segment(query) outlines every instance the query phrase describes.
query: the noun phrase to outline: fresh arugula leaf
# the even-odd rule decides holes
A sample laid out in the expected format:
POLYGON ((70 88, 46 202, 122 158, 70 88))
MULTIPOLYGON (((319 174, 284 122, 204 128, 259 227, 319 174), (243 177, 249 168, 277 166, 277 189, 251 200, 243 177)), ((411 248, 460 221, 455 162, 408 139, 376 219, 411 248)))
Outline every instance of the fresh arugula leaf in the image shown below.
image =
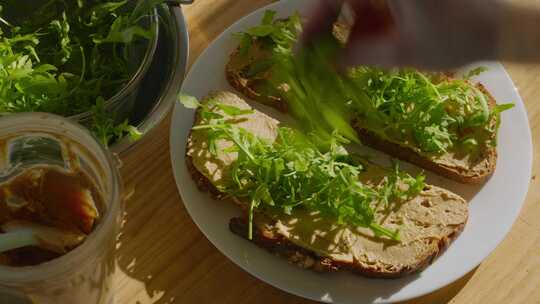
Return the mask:
POLYGON ((185 93, 182 93, 178 94, 178 99, 184 106, 185 107, 191 109, 195 109, 199 107, 201 105, 200 104, 196 98, 192 96, 184 94, 185 93))
POLYGON ((301 16, 297 13, 283 20, 275 20, 276 11, 266 10, 260 25, 252 27, 245 32, 237 33, 234 35, 240 38, 240 54, 243 56, 247 55, 254 40, 264 40, 265 44, 271 49, 276 46, 280 46, 290 48, 295 44, 301 29, 301 16))
POLYGON ((282 93, 289 106, 291 114, 303 125, 305 130, 316 132, 323 140, 328 140, 335 130, 349 141, 359 142, 355 130, 350 126, 351 112, 346 106, 342 90, 343 84, 337 76, 337 72, 331 61, 337 54, 338 48, 337 40, 334 44, 335 37, 327 36, 319 39, 329 41, 315 44, 303 50, 296 57, 292 53, 292 48, 276 47, 274 53, 275 64, 272 68, 272 82, 275 87, 285 83, 290 88, 282 93))
POLYGON ((249 109, 241 109, 237 107, 227 105, 218 103, 217 102, 216 106, 223 111, 226 115, 233 116, 233 117, 236 116, 242 115, 249 114, 253 113, 253 110, 249 109))
POLYGON ((272 24, 276 14, 276 11, 268 10, 265 11, 265 12, 261 23, 264 25, 268 25, 272 24))
POLYGON ((507 103, 505 104, 499 104, 494 107, 491 112, 491 115, 498 115, 503 112, 508 110, 514 108, 515 104, 511 103, 507 103))
POLYGON ((467 80, 479 75, 487 71, 488 70, 487 67, 481 66, 479 67, 478 67, 469 71, 464 77, 464 79, 468 79, 467 80))
POLYGON ((123 137, 127 135, 132 141, 136 141, 141 138, 142 134, 137 128, 129 124, 127 120, 120 124, 116 124, 114 114, 107 111, 105 106, 105 102, 102 98, 98 98, 95 105, 91 109, 93 115, 90 129, 103 145, 107 146, 115 140, 123 137))
MULTIPOLYGON (((67 17, 66 13, 64 12, 61 17, 61 20, 53 20, 50 24, 50 28, 58 33, 60 47, 61 51, 59 61, 64 64, 71 58, 72 48, 71 43, 71 39, 69 35, 70 30, 70 26, 67 17)), ((38 58, 36 53, 34 53, 34 57, 38 58)))
MULTIPOLYGON (((114 2, 110 2, 100 3, 91 8, 89 14, 91 18, 91 20, 95 22, 100 20, 106 18, 109 14, 117 11, 127 3, 127 0, 123 0, 123 1, 114 2)), ((81 8, 85 6, 84 1, 81 0, 79 4, 79 8, 81 8)))
MULTIPOLYGON (((499 128, 500 128, 501 121, 500 114, 503 112, 513 108, 516 104, 508 103, 506 104, 500 104, 494 107, 491 113, 491 117, 496 120, 496 122, 495 127, 490 129, 490 131, 496 134, 497 133, 499 128)), ((492 143, 496 145, 497 140, 496 136, 492 143)))
POLYGON ((240 33, 239 37, 240 37, 239 51, 240 55, 244 57, 247 56, 248 53, 252 43, 252 39, 250 35, 246 33, 240 33))
POLYGON ((274 64, 274 61, 270 59, 266 60, 262 59, 264 60, 259 60, 254 62, 250 65, 248 70, 245 75, 246 77, 251 78, 259 74, 266 72, 270 70, 274 64))
POLYGON ((263 37, 268 36, 274 32, 274 26, 269 24, 265 24, 250 28, 247 32, 250 36, 257 37, 263 37))
POLYGON ((106 37, 94 37, 93 42, 97 45, 105 43, 121 43, 128 44, 135 40, 137 36, 138 37, 149 39, 151 38, 152 34, 151 30, 146 30, 141 27, 137 25, 132 25, 128 26, 125 24, 129 24, 129 18, 125 17, 118 17, 112 24, 109 32, 106 37))

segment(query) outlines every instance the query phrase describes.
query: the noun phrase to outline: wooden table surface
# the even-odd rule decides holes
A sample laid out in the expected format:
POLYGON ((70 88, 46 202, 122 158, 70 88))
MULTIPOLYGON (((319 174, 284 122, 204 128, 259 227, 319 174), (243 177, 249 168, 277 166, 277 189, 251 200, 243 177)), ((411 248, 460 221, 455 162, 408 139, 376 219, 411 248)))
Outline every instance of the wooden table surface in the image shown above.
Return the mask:
MULTIPOLYGON (((168 119, 161 124, 153 135, 145 139, 134 150, 123 156, 123 177, 127 188, 135 188, 135 195, 127 204, 124 225, 119 238, 118 261, 118 270, 116 274, 117 303, 163 304, 174 303, 313 303, 279 290, 255 278, 242 270, 223 255, 206 239, 191 220, 184 207, 175 185, 169 158, 168 119)), ((495 251, 477 268, 456 282, 431 294, 406 303, 488 303, 492 304, 529 303, 540 303, 540 189, 537 178, 533 178, 525 205, 511 232, 495 251)), ((183 7, 189 25, 190 65, 214 38, 236 20, 254 10, 271 2, 267 0, 196 0, 194 5, 183 7)), ((533 137, 539 139, 540 133, 540 65, 527 65, 505 64, 527 106, 533 137)), ((533 169, 534 177, 540 168, 539 163, 535 161, 533 169)), ((540 154, 539 145, 534 146, 535 160, 540 154)))

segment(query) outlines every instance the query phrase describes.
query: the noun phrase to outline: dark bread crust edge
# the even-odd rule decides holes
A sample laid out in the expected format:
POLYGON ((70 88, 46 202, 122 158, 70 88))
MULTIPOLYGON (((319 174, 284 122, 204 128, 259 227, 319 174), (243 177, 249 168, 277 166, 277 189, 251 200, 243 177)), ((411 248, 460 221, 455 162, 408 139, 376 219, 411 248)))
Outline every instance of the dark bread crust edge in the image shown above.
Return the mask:
POLYGON ((197 170, 193 164, 192 157, 186 154, 185 159, 186 167, 197 187, 201 192, 205 192, 210 193, 213 199, 221 200, 224 198, 223 194, 218 189, 214 187, 206 177, 197 170))
MULTIPOLYGON (((486 171, 479 175, 469 171, 464 172, 453 167, 435 163, 426 157, 419 154, 411 148, 387 141, 367 129, 361 128, 353 121, 352 125, 357 132, 362 143, 373 148, 381 151, 398 158, 406 161, 450 179, 467 184, 479 184, 483 182, 492 175, 496 167, 497 157, 497 151, 495 147, 490 147, 486 152, 485 157, 490 165, 486 171)), ((482 84, 478 83, 476 87, 488 97, 490 109, 497 105, 494 98, 486 89, 482 84)))
MULTIPOLYGON (((455 238, 463 231, 465 224, 456 226, 454 231, 447 237, 442 237, 437 243, 437 250, 415 264, 402 267, 389 271, 374 267, 366 267, 358 263, 345 263, 333 260, 329 258, 319 256, 314 252, 298 246, 281 236, 270 231, 262 231, 259 229, 254 229, 252 242, 261 247, 278 256, 286 258, 289 262, 305 269, 310 269, 319 272, 332 272, 345 270, 368 277, 374 278, 393 279, 398 278, 421 271, 431 264, 439 256, 444 252, 455 238)), ((230 220, 229 229, 236 234, 248 240, 248 223, 246 218, 238 217, 230 220)))
MULTIPOLYGON (((194 130, 190 129, 187 139, 185 151, 185 163, 188 171, 192 179, 195 183, 200 192, 209 192, 213 199, 219 200, 223 200, 225 196, 222 192, 217 189, 202 173, 197 170, 193 163, 193 159, 189 154, 190 145, 193 131, 194 130)), ((195 125, 201 118, 200 108, 197 108, 195 112, 193 124, 195 125)), ((213 93, 209 94, 212 95, 213 93)))
MULTIPOLYGON (((185 163, 188 171, 192 179, 195 183, 199 191, 209 193, 213 199, 219 200, 223 200, 226 198, 225 194, 220 191, 200 172, 196 168, 193 163, 193 160, 189 153, 190 146, 192 135, 193 130, 190 130, 188 134, 186 146, 185 151, 185 163)), ((201 120, 200 113, 200 107, 195 112, 193 125, 194 125, 201 120)))

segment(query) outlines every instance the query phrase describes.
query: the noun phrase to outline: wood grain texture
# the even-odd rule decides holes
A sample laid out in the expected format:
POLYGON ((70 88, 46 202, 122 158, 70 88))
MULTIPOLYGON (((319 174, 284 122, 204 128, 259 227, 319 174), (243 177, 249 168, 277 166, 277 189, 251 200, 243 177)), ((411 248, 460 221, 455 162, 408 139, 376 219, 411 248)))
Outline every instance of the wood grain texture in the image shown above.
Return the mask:
MULTIPOLYGON (((157 129, 133 150, 122 157, 123 163, 122 172, 126 189, 135 189, 135 194, 127 204, 123 228, 119 237, 116 282, 116 299, 118 304, 136 303, 144 304, 191 303, 314 303, 281 291, 262 282, 243 271, 231 262, 209 243, 192 221, 184 208, 174 182, 169 157, 169 119, 166 119, 157 129)), ((535 139, 533 177, 525 206, 511 232, 500 246, 475 270, 454 283, 433 293, 406 303, 424 304, 439 303, 463 304, 484 303, 497 304, 540 303, 540 195, 539 178, 535 176, 540 170, 540 165, 537 160, 540 155, 540 146, 535 139)), ((190 65, 215 37, 236 20, 257 8, 272 2, 267 0, 196 0, 195 4, 185 7, 191 41, 190 65)), ((540 65, 527 65, 505 64, 526 103, 534 139, 540 138, 540 79, 540 65)), ((534 0, 520 1, 534 3, 534 0)))

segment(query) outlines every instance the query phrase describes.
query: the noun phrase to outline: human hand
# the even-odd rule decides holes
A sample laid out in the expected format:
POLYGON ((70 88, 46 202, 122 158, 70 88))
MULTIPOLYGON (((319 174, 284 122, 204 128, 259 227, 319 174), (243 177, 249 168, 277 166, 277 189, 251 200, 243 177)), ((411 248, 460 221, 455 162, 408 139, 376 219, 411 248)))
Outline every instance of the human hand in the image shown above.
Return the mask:
POLYGON ((454 68, 479 59, 493 59, 497 56, 498 36, 498 21, 502 4, 495 0, 369 0, 319 0, 305 27, 302 39, 304 44, 314 40, 320 33, 331 30, 341 11, 342 3, 348 4, 355 16, 348 41, 342 54, 340 63, 346 66, 363 65, 373 65, 383 67, 408 66, 425 69, 438 70, 454 68))

